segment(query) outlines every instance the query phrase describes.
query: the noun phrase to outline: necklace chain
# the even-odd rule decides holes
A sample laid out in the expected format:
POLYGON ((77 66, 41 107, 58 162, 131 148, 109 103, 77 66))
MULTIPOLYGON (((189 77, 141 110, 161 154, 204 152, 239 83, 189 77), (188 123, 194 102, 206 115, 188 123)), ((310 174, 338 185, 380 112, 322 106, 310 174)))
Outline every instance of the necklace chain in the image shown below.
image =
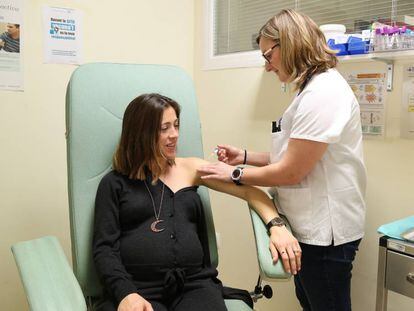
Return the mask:
POLYGON ((157 214, 155 202, 152 194, 145 180, 144 179, 144 183, 149 194, 152 202, 153 207, 154 215, 157 221, 158 221, 161 213, 162 206, 164 194, 165 185, 163 182, 163 185, 161 193, 161 199, 160 201, 158 213, 157 214))

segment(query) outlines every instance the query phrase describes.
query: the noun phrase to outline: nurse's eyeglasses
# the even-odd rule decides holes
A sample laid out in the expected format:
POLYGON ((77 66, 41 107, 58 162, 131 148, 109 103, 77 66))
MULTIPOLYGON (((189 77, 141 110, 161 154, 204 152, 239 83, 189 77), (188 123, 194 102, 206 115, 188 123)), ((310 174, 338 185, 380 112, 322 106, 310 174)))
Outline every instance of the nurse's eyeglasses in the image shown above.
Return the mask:
POLYGON ((272 56, 274 48, 278 47, 279 46, 281 45, 278 43, 277 43, 271 47, 271 48, 267 50, 263 53, 262 54, 262 55, 266 62, 270 63, 272 56))

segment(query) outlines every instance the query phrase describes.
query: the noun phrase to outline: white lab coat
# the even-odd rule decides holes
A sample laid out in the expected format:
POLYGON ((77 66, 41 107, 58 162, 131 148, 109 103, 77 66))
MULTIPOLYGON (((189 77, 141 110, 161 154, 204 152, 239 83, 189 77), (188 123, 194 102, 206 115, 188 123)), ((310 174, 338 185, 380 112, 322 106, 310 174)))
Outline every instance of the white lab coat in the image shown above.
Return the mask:
POLYGON ((303 139, 327 143, 328 145, 326 152, 310 173, 301 183, 293 186, 280 186, 273 189, 276 194, 276 203, 280 213, 286 216, 297 239, 306 244, 327 246, 333 242, 338 245, 361 238, 364 234, 366 173, 363 158, 361 125, 359 105, 351 89, 343 77, 334 68, 313 77, 302 92, 296 97, 284 113, 281 122, 281 131, 272 134, 272 143, 270 155, 271 164, 281 159, 286 151, 289 138, 303 139))

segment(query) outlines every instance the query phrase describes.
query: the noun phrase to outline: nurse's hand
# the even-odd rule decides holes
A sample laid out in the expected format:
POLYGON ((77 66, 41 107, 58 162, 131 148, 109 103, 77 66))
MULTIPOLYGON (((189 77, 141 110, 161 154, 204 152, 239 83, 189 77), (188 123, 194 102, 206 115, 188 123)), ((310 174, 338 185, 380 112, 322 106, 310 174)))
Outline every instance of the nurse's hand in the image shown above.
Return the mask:
POLYGON ((231 175, 235 167, 229 165, 222 162, 216 162, 218 163, 214 163, 207 165, 202 166, 196 170, 201 174, 201 179, 207 179, 218 180, 226 182, 231 182, 231 175))
POLYGON ((117 311, 154 311, 150 303, 141 296, 136 293, 132 293, 123 298, 118 307, 117 311))
POLYGON ((281 258, 285 271, 291 273, 295 275, 301 268, 301 258, 302 252, 298 241, 285 226, 280 227, 276 226, 272 226, 270 230, 270 246, 269 246, 272 256, 274 262, 276 263, 279 258, 281 258))
POLYGON ((220 161, 230 165, 236 165, 243 164, 244 158, 244 150, 235 147, 230 145, 217 145, 218 150, 217 154, 219 162, 220 161))

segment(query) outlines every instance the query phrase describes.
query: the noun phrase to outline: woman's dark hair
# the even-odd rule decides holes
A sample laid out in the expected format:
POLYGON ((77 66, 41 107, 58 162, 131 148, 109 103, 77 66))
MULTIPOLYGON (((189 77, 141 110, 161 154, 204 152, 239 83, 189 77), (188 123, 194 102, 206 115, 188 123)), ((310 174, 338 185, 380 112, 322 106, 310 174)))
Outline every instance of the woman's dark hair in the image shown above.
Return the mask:
MULTIPOLYGON (((121 136, 119 144, 113 158, 113 169, 118 172, 132 179, 145 179, 146 173, 151 172, 154 182, 158 179, 162 172, 166 157, 162 153, 159 144, 159 137, 163 113, 167 108, 172 107, 175 111, 178 119, 180 114, 180 107, 177 102, 168 97, 154 93, 149 94, 142 94, 130 102, 125 111, 123 119, 121 136)), ((173 164, 175 160, 166 160, 169 165, 173 164)))

